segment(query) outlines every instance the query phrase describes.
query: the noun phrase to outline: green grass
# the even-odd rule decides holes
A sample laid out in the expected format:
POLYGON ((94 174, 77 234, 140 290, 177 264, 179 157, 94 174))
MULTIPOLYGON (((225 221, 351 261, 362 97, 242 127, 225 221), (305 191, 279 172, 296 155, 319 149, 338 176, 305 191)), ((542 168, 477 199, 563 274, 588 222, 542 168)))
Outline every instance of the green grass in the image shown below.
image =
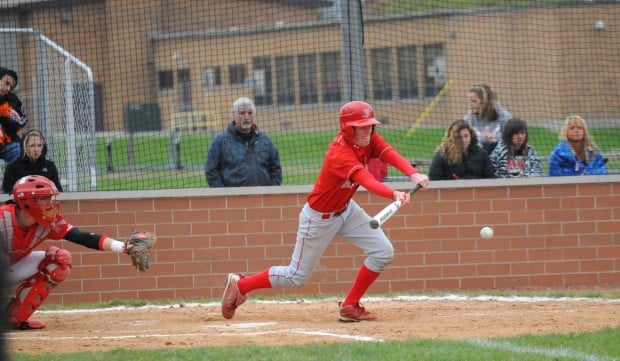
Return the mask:
POLYGON ((36 360, 57 361, 89 361, 94 360, 117 361, 161 361, 165 360, 188 361, 218 360, 223 361, 254 360, 280 360, 303 361, 307 360, 372 361, 380 360, 389 361, 414 360, 420 361, 451 360, 482 360, 497 361, 514 360, 527 361, 550 360, 618 360, 620 353, 620 328, 581 333, 553 334, 540 336, 528 335, 506 338, 450 341, 446 340, 413 339, 401 341, 377 342, 323 343, 282 346, 235 345, 223 347, 209 347, 139 350, 114 349, 107 351, 68 353, 63 354, 51 353, 40 355, 12 354, 12 361, 32 361, 36 360))
POLYGON ((393 0, 383 0, 383 10, 390 12, 421 11, 425 11, 445 9, 466 9, 492 7, 495 8, 508 8, 530 6, 537 5, 541 6, 557 4, 575 4, 574 0, 487 0, 420 0, 413 1, 393 0))
MULTIPOLYGON (((180 136, 180 163, 171 154, 171 139, 169 135, 135 135, 132 142, 128 136, 121 135, 110 138, 101 137, 97 139, 96 154, 98 190, 130 190, 163 189, 198 188, 207 186, 204 174, 204 165, 212 135, 206 133, 195 133, 180 136), (108 162, 106 145, 111 140, 111 149, 113 172, 107 170, 108 162)), ((279 150, 283 172, 283 185, 312 185, 322 165, 327 147, 335 135, 334 131, 288 131, 269 132, 269 136, 279 150)), ((381 135, 403 155, 407 158, 418 163, 418 168, 423 172, 428 172, 429 164, 438 145, 443 137, 444 129, 436 128, 418 128, 411 137, 407 137, 407 129, 386 125, 381 127, 381 135)), ((542 157, 546 158, 558 141, 557 133, 546 129, 531 127, 529 131, 530 141, 542 157)), ((604 154, 620 153, 620 128, 592 129, 594 138, 604 154)), ((620 159, 610 158, 607 169, 620 171, 620 159)), ((389 176, 401 176, 396 169, 390 167, 389 176)), ((543 165, 546 174, 547 164, 544 160, 543 165)), ((64 160, 55 160, 60 166, 64 160)))

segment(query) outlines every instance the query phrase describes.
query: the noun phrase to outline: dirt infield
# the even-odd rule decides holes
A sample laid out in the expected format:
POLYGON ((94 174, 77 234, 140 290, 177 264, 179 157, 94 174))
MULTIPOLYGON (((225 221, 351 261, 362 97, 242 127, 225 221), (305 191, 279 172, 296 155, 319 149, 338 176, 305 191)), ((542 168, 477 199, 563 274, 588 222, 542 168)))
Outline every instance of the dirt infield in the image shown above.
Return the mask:
POLYGON ((44 320, 49 324, 45 330, 13 331, 7 335, 10 352, 37 353, 64 350, 68 352, 105 350, 120 348, 162 348, 241 344, 282 345, 321 342, 378 341, 398 340, 410 338, 453 339, 488 338, 519 335, 592 331, 607 327, 620 327, 620 300, 502 298, 486 297, 468 298, 460 297, 422 298, 370 299, 365 302, 366 308, 379 314, 379 320, 374 322, 344 323, 337 322, 337 304, 335 300, 287 302, 282 303, 249 301, 238 309, 235 318, 229 321, 222 318, 218 304, 177 305, 165 307, 121 308, 93 310, 38 312, 33 318, 44 320))

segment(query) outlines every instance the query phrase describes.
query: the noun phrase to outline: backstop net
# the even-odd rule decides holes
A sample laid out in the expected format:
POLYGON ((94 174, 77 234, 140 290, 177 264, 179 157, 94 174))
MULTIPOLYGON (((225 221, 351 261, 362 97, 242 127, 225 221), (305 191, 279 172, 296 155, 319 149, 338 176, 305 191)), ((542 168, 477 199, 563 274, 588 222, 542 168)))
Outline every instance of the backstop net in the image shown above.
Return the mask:
POLYGON ((48 157, 54 160, 59 170, 61 183, 65 191, 87 191, 96 190, 94 103, 93 75, 91 69, 74 55, 43 34, 40 30, 25 28, 0 28, 0 34, 4 49, 14 49, 2 65, 8 66, 7 62, 29 69, 23 73, 19 67, 15 68, 21 76, 16 91, 23 102, 29 120, 26 129, 39 129, 46 137, 48 148, 48 157))
MULTIPOLYGON (((558 142, 564 119, 575 113, 586 120, 591 135, 606 159, 609 173, 620 173, 620 51, 620 2, 543 0, 522 1, 452 0, 422 1, 397 0, 233 1, 150 1, 134 2, 95 1, 79 2, 9 2, 2 6, 2 20, 16 28, 39 30, 3 32, 6 49, 17 49, 18 59, 1 54, 22 76, 18 90, 33 117, 31 126, 44 129, 50 144, 50 157, 61 167, 61 177, 68 190, 128 190, 194 188, 208 187, 204 166, 215 137, 232 125, 231 105, 239 97, 250 97, 256 105, 256 126, 270 137, 279 152, 283 185, 313 185, 322 164, 327 146, 339 130, 338 115, 340 107, 349 100, 364 100, 372 105, 380 122, 379 133, 422 171, 426 173, 449 124, 470 112, 468 91, 477 84, 488 83, 505 111, 527 122, 529 140, 542 159, 544 175, 548 175, 548 157, 558 142)), ((387 179, 397 179, 401 174, 390 166, 387 179)))

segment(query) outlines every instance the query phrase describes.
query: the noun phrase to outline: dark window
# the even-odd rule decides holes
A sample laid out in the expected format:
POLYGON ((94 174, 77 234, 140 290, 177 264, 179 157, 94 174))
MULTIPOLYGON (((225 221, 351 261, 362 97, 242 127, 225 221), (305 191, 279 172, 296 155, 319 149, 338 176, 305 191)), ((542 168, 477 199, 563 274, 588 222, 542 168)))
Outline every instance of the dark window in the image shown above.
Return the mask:
POLYGON ((228 66, 229 72, 229 79, 230 85, 237 86, 243 86, 246 79, 247 73, 246 65, 240 64, 234 64, 228 66))
POLYGON ((392 74, 392 59, 391 48, 379 48, 371 50, 372 95, 375 100, 392 100, 392 82, 391 78, 392 74))
POLYGON ((170 69, 165 71, 159 71, 158 76, 158 82, 159 90, 168 90, 173 88, 173 73, 170 69))
POLYGON ((397 48, 397 61, 398 83, 399 98, 404 99, 414 99, 418 97, 417 74, 417 67, 416 46, 406 46, 397 48))
POLYGON ((295 90, 294 67, 294 60, 293 56, 282 56, 276 58, 277 105, 290 105, 295 103, 295 90))
POLYGON ((321 82, 323 98, 322 102, 341 102, 341 73, 340 52, 329 52, 321 54, 321 82))
POLYGON ((298 55, 298 68, 300 92, 300 100, 301 104, 313 104, 318 102, 317 85, 317 63, 315 54, 298 55))
POLYGON ((190 73, 189 69, 179 69, 177 72, 178 81, 179 97, 179 111, 192 111, 192 105, 191 82, 190 73))

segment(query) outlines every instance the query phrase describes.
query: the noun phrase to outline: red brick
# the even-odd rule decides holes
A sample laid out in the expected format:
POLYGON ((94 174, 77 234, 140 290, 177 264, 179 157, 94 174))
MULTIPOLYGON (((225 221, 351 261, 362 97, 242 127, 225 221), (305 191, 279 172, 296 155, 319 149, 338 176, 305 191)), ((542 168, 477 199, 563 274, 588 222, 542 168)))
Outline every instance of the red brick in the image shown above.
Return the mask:
MULTIPOLYGON (((420 193, 383 227, 395 250, 394 260, 368 292, 393 292, 502 288, 620 286, 620 185, 611 183, 581 184, 464 187, 430 189, 420 193), (494 238, 484 239, 478 235, 483 225, 493 226, 495 233, 494 238)), ((67 241, 54 242, 73 254, 73 271, 71 277, 57 288, 48 300, 55 303, 96 302, 120 298, 131 299, 220 298, 226 272, 255 273, 274 265, 288 265, 294 247, 299 212, 308 194, 302 193, 222 196, 175 197, 170 190, 171 198, 63 201, 64 215, 84 229, 122 239, 135 226, 157 233, 159 242, 152 251, 152 267, 147 274, 136 274, 127 255, 91 250, 67 241)), ((363 251, 338 235, 329 244, 309 282, 301 288, 260 290, 266 296, 327 293, 345 295, 366 257, 363 251)), ((354 198, 371 214, 388 203, 382 198, 361 190, 354 198)))

